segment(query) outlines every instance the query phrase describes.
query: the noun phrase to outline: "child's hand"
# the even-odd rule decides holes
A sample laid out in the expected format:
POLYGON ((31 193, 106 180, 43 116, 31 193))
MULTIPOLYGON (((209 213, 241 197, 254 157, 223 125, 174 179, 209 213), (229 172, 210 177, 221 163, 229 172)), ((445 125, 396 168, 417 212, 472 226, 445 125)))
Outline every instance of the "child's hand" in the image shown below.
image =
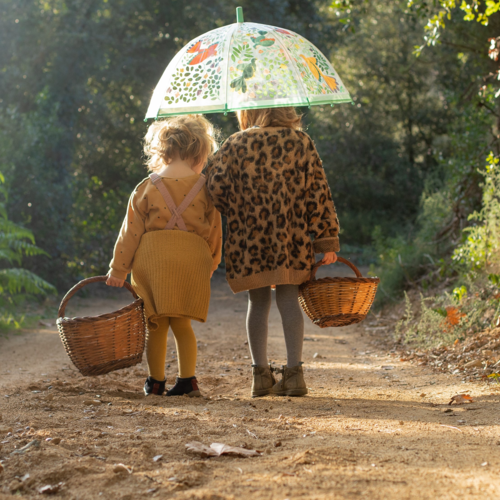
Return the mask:
POLYGON ((123 287, 124 284, 124 280, 116 278, 109 274, 106 283, 106 285, 114 287, 123 287))
POLYGON ((328 265, 336 262, 337 260, 337 256, 335 252, 326 252, 324 253, 324 257, 321 261, 323 265, 328 265))

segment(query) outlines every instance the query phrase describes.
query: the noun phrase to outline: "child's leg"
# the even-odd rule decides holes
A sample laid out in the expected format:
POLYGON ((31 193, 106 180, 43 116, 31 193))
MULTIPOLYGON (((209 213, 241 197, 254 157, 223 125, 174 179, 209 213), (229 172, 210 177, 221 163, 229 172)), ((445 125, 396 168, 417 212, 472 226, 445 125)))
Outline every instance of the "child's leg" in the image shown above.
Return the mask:
POLYGON ((302 355, 304 332, 304 323, 302 311, 298 299, 299 287, 296 285, 278 285, 276 288, 276 302, 281 315, 284 332, 287 354, 287 367, 293 367, 298 366, 302 360, 302 355))
POLYGON ((178 360, 180 378, 186 378, 193 377, 195 374, 197 355, 197 343, 195 335, 191 325, 191 320, 188 318, 182 318, 177 317, 173 318, 170 318, 170 324, 175 338, 178 360))
POLYGON ((269 286, 257 289, 249 290, 249 298, 247 318, 246 322, 247 326, 248 341, 253 365, 262 366, 267 366, 268 362, 267 351, 268 329, 268 321, 271 304, 271 287, 269 286))
POLYGON ((167 349, 167 338, 170 318, 166 317, 162 317, 158 319, 158 326, 157 330, 149 332, 146 349, 146 355, 149 373, 149 376, 158 381, 163 381, 165 378, 165 364, 167 349))

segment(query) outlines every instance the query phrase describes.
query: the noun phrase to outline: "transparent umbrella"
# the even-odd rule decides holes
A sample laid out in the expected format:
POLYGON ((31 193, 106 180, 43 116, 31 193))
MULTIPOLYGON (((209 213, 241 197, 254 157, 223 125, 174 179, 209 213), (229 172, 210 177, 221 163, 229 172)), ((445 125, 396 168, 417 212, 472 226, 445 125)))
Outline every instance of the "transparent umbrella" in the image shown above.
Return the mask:
POLYGON ((237 23, 213 30, 194 39, 179 51, 168 65, 155 89, 145 119, 192 113, 203 113, 228 112, 244 109, 291 106, 332 105, 338 103, 352 102, 349 93, 332 65, 319 49, 303 37, 289 30, 268 25, 244 22, 242 8, 237 7, 237 23))

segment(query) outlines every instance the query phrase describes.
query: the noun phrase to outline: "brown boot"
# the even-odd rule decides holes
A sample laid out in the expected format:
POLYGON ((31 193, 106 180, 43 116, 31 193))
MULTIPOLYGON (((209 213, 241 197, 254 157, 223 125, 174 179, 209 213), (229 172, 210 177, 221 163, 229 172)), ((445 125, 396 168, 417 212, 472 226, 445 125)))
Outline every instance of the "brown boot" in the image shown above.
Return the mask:
POLYGON ((304 379, 303 369, 302 364, 290 368, 286 366, 282 366, 282 369, 278 371, 283 374, 282 379, 272 387, 272 394, 280 396, 302 396, 307 394, 308 392, 304 379))
POLYGON ((276 382, 275 378, 271 370, 271 366, 264 366, 252 365, 253 381, 252 385, 251 392, 252 397, 257 397, 266 395, 271 393, 273 387, 276 382))

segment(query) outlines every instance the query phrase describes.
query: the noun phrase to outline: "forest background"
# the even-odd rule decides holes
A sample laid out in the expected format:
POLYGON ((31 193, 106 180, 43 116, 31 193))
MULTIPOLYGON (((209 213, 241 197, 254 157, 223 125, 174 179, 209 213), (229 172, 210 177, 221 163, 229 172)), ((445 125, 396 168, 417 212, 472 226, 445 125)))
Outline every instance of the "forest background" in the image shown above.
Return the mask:
MULTIPOLYGON (((271 24, 296 31, 315 43, 331 60, 353 97, 354 105, 302 109, 308 133, 313 137, 323 160, 341 222, 341 250, 357 263, 371 264, 383 276, 379 301, 399 301, 405 288, 413 287, 423 291, 443 283, 455 287, 489 273, 493 283, 500 225, 498 158, 498 36, 500 24, 497 2, 462 4, 449 0, 412 2, 393 0, 244 0, 170 1, 149 0, 0 0, 0 270, 1 324, 13 323, 12 311, 29 296, 64 291, 84 277, 106 273, 130 192, 146 175, 140 142, 148 127, 143 118, 154 87, 174 53, 199 34, 233 22, 236 5, 242 5, 247 21, 271 24)), ((235 116, 210 115, 226 137, 238 130, 235 116)))

